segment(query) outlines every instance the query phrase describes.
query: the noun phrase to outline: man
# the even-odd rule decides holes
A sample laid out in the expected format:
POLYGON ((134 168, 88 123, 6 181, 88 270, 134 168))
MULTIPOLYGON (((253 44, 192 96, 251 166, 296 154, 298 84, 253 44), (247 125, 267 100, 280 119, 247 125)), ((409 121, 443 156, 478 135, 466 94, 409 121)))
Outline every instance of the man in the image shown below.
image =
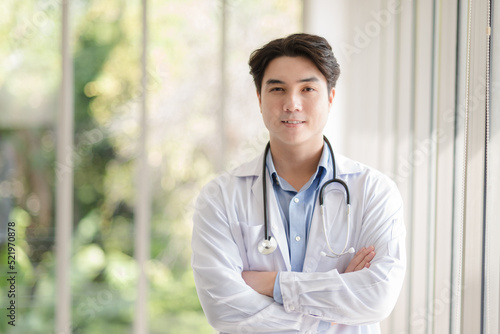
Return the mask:
POLYGON ((270 149, 256 159, 216 178, 203 189, 198 199, 194 216, 192 265, 199 298, 210 324, 219 331, 230 333, 380 333, 379 322, 392 312, 401 288, 406 266, 402 200, 394 183, 379 172, 342 156, 334 156, 323 134, 335 93, 335 84, 340 72, 339 67, 328 42, 322 37, 305 34, 296 34, 272 41, 251 55, 249 63, 255 83, 262 116, 270 138, 270 149), (319 206, 324 200, 324 212, 319 206))

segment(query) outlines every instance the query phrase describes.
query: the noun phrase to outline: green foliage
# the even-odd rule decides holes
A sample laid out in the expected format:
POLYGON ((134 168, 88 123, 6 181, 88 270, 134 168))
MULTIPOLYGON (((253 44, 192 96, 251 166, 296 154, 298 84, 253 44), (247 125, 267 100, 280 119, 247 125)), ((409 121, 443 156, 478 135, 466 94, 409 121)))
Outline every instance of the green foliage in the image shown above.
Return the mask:
MULTIPOLYGON (((55 274, 55 185, 63 173, 71 170, 74 174, 74 218, 71 263, 72 333, 129 333, 134 317, 138 271, 134 255, 134 204, 137 199, 136 166, 140 129, 138 124, 142 94, 147 94, 150 113, 147 145, 152 200, 151 233, 151 256, 146 272, 149 282, 149 321, 151 333, 212 333, 199 303, 190 266, 190 240, 193 203, 200 189, 215 173, 213 165, 219 129, 214 112, 220 107, 220 38, 221 2, 214 0, 197 0, 151 1, 148 15, 149 29, 147 88, 142 92, 141 77, 141 2, 84 0, 71 2, 72 17, 75 121, 74 128, 74 147, 67 148, 64 165, 55 164, 57 129, 53 124, 60 86, 60 1, 7 1, 0 9, 0 32, 8 38, 0 40, 0 58, 8 60, 0 69, 0 102, 14 122, 16 115, 44 115, 34 128, 22 129, 0 128, 1 150, 12 147, 15 173, 0 181, 0 189, 9 191, 10 220, 16 222, 17 295, 18 306, 16 328, 8 328, 5 321, 0 322, 0 333, 54 333, 54 312, 58 290, 55 274)), ((246 62, 249 52, 265 39, 296 30, 297 23, 290 29, 290 22, 298 22, 298 1, 235 1, 228 1, 228 13, 233 20, 228 30, 228 73, 247 72, 246 62)), ((227 98, 237 102, 228 119, 235 118, 238 123, 249 114, 239 110, 247 106, 248 92, 240 88, 241 82, 231 82, 227 98)), ((6 280, 0 280, 0 296, 6 296, 6 280)), ((7 259, 6 246, 0 245, 0 259, 7 259)), ((237 138, 238 134, 228 130, 228 138, 237 138)), ((228 146, 234 151, 238 141, 228 146)), ((5 166, 0 160, 0 173, 5 166)))

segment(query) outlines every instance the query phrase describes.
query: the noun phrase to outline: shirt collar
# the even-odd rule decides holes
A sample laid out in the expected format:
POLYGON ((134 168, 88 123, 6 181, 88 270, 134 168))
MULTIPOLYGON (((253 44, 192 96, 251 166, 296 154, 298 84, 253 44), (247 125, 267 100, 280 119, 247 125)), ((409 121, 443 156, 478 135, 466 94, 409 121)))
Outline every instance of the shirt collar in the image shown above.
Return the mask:
MULTIPOLYGON (((264 157, 263 152, 252 160, 237 167, 229 172, 232 175, 239 177, 258 177, 262 175, 262 165, 264 157)), ((360 173, 364 167, 360 163, 350 159, 336 152, 335 156, 337 171, 337 177, 345 175, 360 173)), ((325 166, 330 166, 330 161, 329 163, 325 166)))
MULTIPOLYGON (((332 165, 331 159, 331 155, 327 146, 325 142, 324 144, 322 154, 319 161, 318 166, 314 175, 313 175, 308 183, 309 183, 313 180, 319 176, 319 182, 320 184, 327 173, 328 167, 332 165)), ((270 150, 265 158, 267 167, 273 183, 278 185, 283 188, 283 185, 279 182, 280 178, 275 168, 270 150)), ((289 189, 283 189, 286 190, 291 190, 289 189)))

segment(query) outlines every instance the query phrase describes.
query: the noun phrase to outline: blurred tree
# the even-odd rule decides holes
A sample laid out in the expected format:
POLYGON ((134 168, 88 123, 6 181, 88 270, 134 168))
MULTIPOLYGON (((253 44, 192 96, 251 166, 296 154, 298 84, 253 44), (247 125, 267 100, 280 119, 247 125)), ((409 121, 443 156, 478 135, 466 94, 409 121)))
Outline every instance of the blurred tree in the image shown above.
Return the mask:
MULTIPOLYGON (((129 332, 134 316, 136 269, 134 258, 133 206, 135 198, 134 170, 137 155, 139 103, 142 92, 140 58, 141 28, 141 2, 84 0, 72 2, 74 33, 74 86, 75 128, 74 147, 68 149, 68 166, 55 166, 56 131, 53 124, 60 79, 59 28, 59 1, 3 1, 0 11, 11 15, 0 15, 0 33, 9 37, 0 41, 0 56, 8 60, 0 70, 0 93, 1 113, 0 134, 2 158, 0 187, 1 195, 11 201, 10 218, 18 222, 20 265, 19 288, 20 303, 18 332, 41 333, 53 332, 55 283, 54 272, 54 187, 56 179, 69 168, 74 169, 74 229, 72 269, 73 333, 129 332)), ((151 0, 148 16, 150 29, 147 90, 150 114, 148 161, 151 166, 152 202, 151 260, 147 267, 151 293, 149 298, 151 333, 211 333, 197 298, 190 266, 191 216, 194 201, 201 187, 215 174, 216 148, 213 144, 221 128, 214 117, 222 96, 227 100, 228 116, 224 134, 228 142, 228 156, 237 156, 228 163, 227 169, 251 157, 260 149, 265 138, 259 135, 260 118, 246 62, 250 52, 267 40, 299 29, 300 1, 228 1, 227 64, 227 91, 220 92, 220 38, 221 2, 217 0, 151 0)), ((0 281, 0 295, 4 295, 5 283, 0 281)), ((2 323, 0 333, 7 331, 2 323)))

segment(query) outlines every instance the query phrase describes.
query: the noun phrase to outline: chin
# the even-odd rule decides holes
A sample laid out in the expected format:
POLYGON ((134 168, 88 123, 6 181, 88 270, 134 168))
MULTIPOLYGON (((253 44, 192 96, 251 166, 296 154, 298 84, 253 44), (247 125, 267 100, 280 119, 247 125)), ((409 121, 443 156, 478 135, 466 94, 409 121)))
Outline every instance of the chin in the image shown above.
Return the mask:
POLYGON ((278 141, 286 145, 296 146, 305 144, 309 143, 314 140, 314 136, 296 135, 295 136, 277 137, 274 138, 274 141, 278 141))

